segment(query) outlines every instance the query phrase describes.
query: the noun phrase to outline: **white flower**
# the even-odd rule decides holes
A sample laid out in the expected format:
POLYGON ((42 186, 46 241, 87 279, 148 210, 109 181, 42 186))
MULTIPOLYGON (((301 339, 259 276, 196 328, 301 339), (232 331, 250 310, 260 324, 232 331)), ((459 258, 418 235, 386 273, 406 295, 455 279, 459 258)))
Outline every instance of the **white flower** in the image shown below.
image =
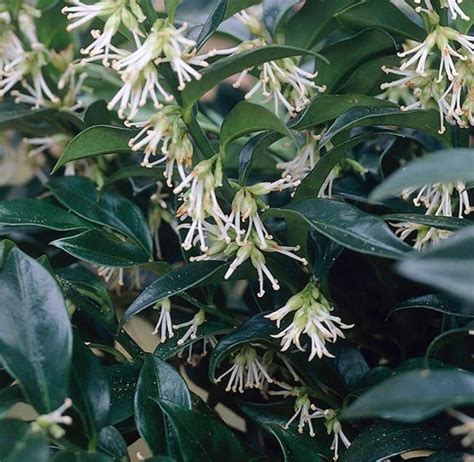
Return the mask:
POLYGON ((339 454, 339 439, 347 449, 351 444, 349 440, 346 436, 342 430, 342 427, 339 421, 336 417, 337 415, 335 410, 331 409, 321 410, 323 409, 316 408, 315 412, 308 418, 320 418, 322 417, 326 419, 325 424, 327 432, 330 436, 331 432, 334 436, 331 448, 334 452, 333 460, 335 461, 338 460, 339 454))
POLYGON ((310 361, 317 355, 320 359, 324 356, 330 357, 334 357, 328 350, 326 346, 326 342, 330 342, 334 343, 338 337, 343 338, 345 337, 341 329, 348 329, 354 326, 341 323, 341 318, 331 315, 333 308, 329 302, 313 282, 310 282, 302 291, 289 299, 286 305, 272 313, 265 316, 276 322, 278 328, 283 319, 289 314, 294 312, 292 322, 284 329, 279 333, 272 336, 276 338, 281 338, 281 351, 287 351, 293 343, 301 352, 306 350, 301 344, 301 335, 304 334, 308 336, 311 343, 311 351, 308 361, 310 361))
POLYGON ((174 336, 173 326, 171 316, 171 302, 169 298, 167 298, 159 302, 154 305, 154 309, 159 310, 160 314, 158 320, 154 329, 152 333, 154 335, 159 335, 159 343, 164 343, 168 339, 174 336))
POLYGON ((219 156, 214 156, 213 158, 204 160, 197 164, 191 173, 185 177, 177 187, 172 191, 176 194, 180 194, 186 189, 182 196, 183 203, 179 208, 177 212, 177 216, 184 220, 188 218, 192 220, 187 234, 182 245, 184 249, 188 250, 192 249, 195 234, 199 235, 200 249, 204 252, 208 251, 208 246, 205 234, 205 224, 207 219, 212 217, 220 232, 221 237, 230 244, 230 239, 227 231, 225 228, 225 224, 227 217, 223 212, 217 200, 215 189, 222 185, 222 162, 219 156))
MULTIPOLYGON (((464 13, 459 5, 464 1, 462 0, 441 0, 440 2, 442 7, 449 8, 451 14, 452 20, 456 20, 459 15, 463 20, 467 20, 471 19, 464 13)), ((428 10, 423 9, 420 7, 415 8, 418 12, 423 11, 430 13, 434 10, 430 0, 424 0, 428 10)), ((421 0, 414 0, 416 4, 421 4, 421 0)))
POLYGON ((103 30, 92 30, 91 34, 94 40, 89 46, 81 50, 81 53, 89 55, 92 57, 101 55, 104 63, 107 67, 110 57, 110 50, 114 50, 112 43, 113 38, 122 24, 131 32, 137 44, 141 34, 138 23, 144 21, 145 17, 143 13, 135 0, 105 0, 97 2, 94 4, 85 4, 78 0, 70 0, 73 6, 68 6, 63 8, 62 12, 67 15, 67 19, 73 21, 66 29, 70 31, 99 17, 105 19, 105 24, 103 30))
POLYGON ((53 438, 58 439, 62 437, 66 432, 59 425, 70 425, 74 422, 71 417, 67 415, 63 415, 65 411, 72 407, 72 401, 70 398, 66 398, 64 402, 60 407, 48 414, 41 415, 32 423, 32 430, 36 432, 37 431, 47 430, 53 438))
POLYGON ((317 148, 317 141, 321 140, 321 135, 316 135, 310 130, 305 133, 305 142, 303 146, 299 148, 295 156, 292 160, 285 162, 281 162, 276 165, 277 168, 283 170, 282 175, 283 178, 289 176, 294 180, 303 180, 306 176, 314 167, 320 158, 319 152, 317 148))
POLYGON ((182 345, 189 339, 193 340, 197 338, 197 331, 200 326, 206 322, 206 318, 204 310, 201 309, 190 321, 177 325, 173 325, 173 329, 179 329, 184 327, 188 327, 187 331, 184 334, 177 342, 178 345, 182 345))
POLYGON ((465 447, 474 447, 474 418, 470 417, 467 415, 456 410, 449 410, 448 414, 460 421, 461 425, 456 426, 452 427, 450 431, 452 435, 463 435, 463 439, 461 440, 461 444, 465 447))
POLYGON ((405 240, 415 233, 415 239, 413 243, 413 247, 418 250, 422 250, 427 247, 433 245, 438 245, 443 240, 450 236, 453 232, 446 230, 440 229, 420 224, 405 222, 400 223, 392 223, 391 225, 396 228, 395 233, 403 240, 405 240))
POLYGON ((469 199, 465 183, 460 182, 454 183, 437 183, 430 185, 425 185, 420 188, 408 188, 402 191, 402 196, 406 201, 412 194, 417 194, 413 200, 414 205, 418 207, 422 205, 427 208, 426 215, 444 216, 448 217, 453 216, 454 207, 453 200, 453 195, 457 195, 458 205, 457 203, 458 217, 460 218, 470 213, 473 209, 470 204, 469 199))
MULTIPOLYGON (((208 346, 214 348, 217 343, 216 337, 212 335, 202 338, 202 352, 198 354, 194 354, 194 349, 195 345, 200 342, 192 342, 187 348, 188 352, 186 362, 194 367, 198 365, 201 359, 207 355, 208 351, 208 346)), ((183 350, 176 355, 181 358, 183 355, 183 350)))
POLYGON ((183 33, 187 28, 186 22, 178 29, 168 22, 161 19, 158 19, 153 26, 150 33, 142 44, 140 44, 136 51, 127 56, 116 61, 112 66, 121 73, 123 79, 127 80, 130 73, 140 71, 153 63, 157 66, 163 62, 168 62, 176 73, 179 82, 178 89, 182 91, 187 83, 194 79, 199 80, 202 75, 191 66, 206 67, 208 64, 203 57, 195 56, 193 49, 196 45, 195 42, 184 37, 183 33))
POLYGON ((111 288, 116 290, 120 290, 120 288, 124 286, 124 268, 101 266, 97 268, 97 274, 105 280, 109 284, 111 288))
POLYGON ((175 163, 182 181, 189 175, 184 170, 192 165, 193 147, 191 140, 181 118, 181 112, 179 107, 174 105, 169 105, 160 110, 147 121, 142 123, 127 123, 127 125, 141 128, 141 130, 135 137, 130 140, 129 144, 133 151, 143 151, 145 155, 141 165, 150 168, 165 162, 166 164, 164 175, 167 180, 168 186, 172 187, 172 180, 173 168, 175 163), (150 158, 159 154, 163 155, 157 160, 150 162, 150 158))
MULTIPOLYGON (((257 272, 259 284, 259 291, 257 294, 258 297, 263 297, 265 293, 264 286, 264 275, 269 281, 275 291, 280 289, 278 280, 272 274, 267 265, 264 253, 260 250, 258 245, 259 241, 259 237, 253 232, 248 240, 239 246, 235 257, 223 278, 228 279, 242 263, 249 259, 257 272)), ((307 260, 292 253, 299 250, 299 247, 280 246, 275 242, 265 238, 266 244, 263 250, 270 253, 276 252, 296 260, 306 266, 307 260)))
POLYGON ((235 195, 232 204, 232 211, 227 223, 227 227, 233 226, 237 234, 236 240, 238 244, 246 243, 253 232, 258 237, 259 247, 264 250, 268 245, 267 240, 273 239, 266 229, 259 215, 259 210, 264 210, 269 207, 263 201, 261 197, 273 192, 295 187, 300 184, 301 180, 292 181, 290 176, 272 183, 268 182, 258 183, 252 186, 244 187, 240 188, 235 195), (242 229, 242 222, 246 223, 248 219, 247 230, 242 229), (240 237, 244 235, 243 241, 240 237))
MULTIPOLYGON (((312 404, 309 398, 309 395, 304 387, 298 388, 294 388, 287 386, 288 391, 288 395, 296 396, 294 407, 295 411, 293 415, 283 427, 287 430, 293 422, 298 418, 298 432, 303 434, 305 425, 307 425, 309 429, 309 435, 313 437, 316 435, 311 421, 313 417, 311 411, 316 410, 316 406, 312 404)), ((283 387, 287 384, 278 384, 283 387)))
POLYGON ((230 378, 226 387, 226 391, 238 392, 243 393, 245 389, 250 389, 255 388, 262 389, 266 382, 271 383, 273 381, 267 369, 259 358, 256 350, 250 346, 246 345, 240 349, 233 359, 233 364, 229 369, 216 379, 216 382, 220 382, 222 379, 230 374, 230 378))

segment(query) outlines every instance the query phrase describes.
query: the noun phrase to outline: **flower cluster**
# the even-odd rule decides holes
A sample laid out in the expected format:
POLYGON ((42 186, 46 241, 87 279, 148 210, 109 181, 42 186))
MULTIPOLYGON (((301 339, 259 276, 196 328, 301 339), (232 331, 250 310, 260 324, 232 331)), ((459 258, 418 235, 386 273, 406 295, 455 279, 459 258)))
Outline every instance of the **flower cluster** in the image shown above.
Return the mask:
POLYGON ((79 97, 86 76, 83 72, 78 76, 78 68, 73 63, 73 48, 69 47, 59 52, 49 50, 38 39, 36 27, 36 22, 41 15, 40 11, 25 4, 20 11, 17 21, 14 25, 8 12, 0 12, 0 99, 9 94, 14 97, 16 102, 30 105, 35 108, 48 107, 56 108, 73 112, 81 108, 83 104, 79 97), (51 66, 52 72, 45 70, 51 66), (17 34, 20 29, 21 35, 17 34))
POLYGON ((309 282, 302 291, 291 297, 283 307, 265 316, 275 322, 280 329, 281 323, 286 316, 293 313, 293 318, 291 323, 278 334, 272 335, 276 338, 281 338, 281 350, 285 351, 289 349, 291 345, 295 345, 300 351, 305 351, 305 347, 301 343, 301 335, 304 334, 308 337, 311 345, 311 351, 308 360, 310 361, 316 356, 321 359, 323 356, 334 357, 328 350, 326 344, 328 341, 334 343, 338 337, 345 338, 341 329, 348 329, 353 327, 353 325, 347 325, 342 323, 340 318, 331 314, 333 307, 314 282, 309 282))
MULTIPOLYGON (((469 198, 466 185, 460 181, 455 183, 437 183, 419 188, 414 187, 405 189, 402 193, 402 197, 406 200, 413 196, 413 202, 416 207, 426 207, 426 216, 440 216, 449 217, 456 216, 460 218, 470 213, 473 209, 470 204, 469 198)), ((429 245, 435 245, 451 235, 451 231, 436 228, 421 224, 403 222, 391 225, 396 229, 396 233, 401 239, 405 240, 414 235, 415 236, 413 246, 416 249, 421 250, 429 245)))
MULTIPOLYGON (((298 65, 298 61, 294 58, 283 58, 278 60, 270 61, 256 67, 259 74, 257 83, 246 93, 245 98, 249 99, 259 92, 265 97, 264 102, 273 102, 275 113, 279 114, 281 105, 291 118, 302 111, 308 104, 316 92, 324 92, 327 87, 316 85, 314 79, 318 76, 318 72, 309 72, 298 65)), ((231 52, 239 51, 266 46, 272 42, 271 37, 260 18, 258 10, 254 9, 250 12, 243 11, 236 16, 256 38, 229 50, 231 52)), ((254 68, 243 70, 233 87, 239 88, 244 80, 254 68)))
MULTIPOLYGON (((425 0, 426 8, 417 7, 417 11, 427 15, 431 30, 424 41, 420 43, 408 41, 404 50, 397 55, 404 59, 399 68, 382 67, 385 72, 397 76, 395 80, 382 84, 381 88, 390 92, 394 89, 402 90, 394 95, 396 100, 400 98, 405 99, 408 104, 402 106, 402 110, 436 107, 440 114, 440 134, 446 130, 445 121, 463 128, 474 125, 474 37, 461 33, 452 27, 439 25, 439 17, 432 5, 430 0, 425 0), (403 90, 409 90, 408 94, 403 90)), ((469 19, 462 11, 457 0, 445 0, 443 5, 449 8, 454 20, 458 15, 463 19, 469 19)), ((421 4, 421 0, 416 1, 421 4)))

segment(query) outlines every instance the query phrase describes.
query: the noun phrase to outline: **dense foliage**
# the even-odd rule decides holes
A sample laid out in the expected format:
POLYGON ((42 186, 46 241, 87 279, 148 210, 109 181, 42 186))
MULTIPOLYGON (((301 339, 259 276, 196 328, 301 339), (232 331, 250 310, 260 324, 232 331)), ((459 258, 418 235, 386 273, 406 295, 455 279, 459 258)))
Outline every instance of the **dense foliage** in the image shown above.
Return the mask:
POLYGON ((0 397, 0 461, 238 461, 257 460, 369 462, 413 457, 431 462, 474 460, 474 378, 472 356, 474 304, 474 238, 470 186, 474 184, 474 36, 473 0, 164 0, 163 4, 149 0, 0 0, 0 397))

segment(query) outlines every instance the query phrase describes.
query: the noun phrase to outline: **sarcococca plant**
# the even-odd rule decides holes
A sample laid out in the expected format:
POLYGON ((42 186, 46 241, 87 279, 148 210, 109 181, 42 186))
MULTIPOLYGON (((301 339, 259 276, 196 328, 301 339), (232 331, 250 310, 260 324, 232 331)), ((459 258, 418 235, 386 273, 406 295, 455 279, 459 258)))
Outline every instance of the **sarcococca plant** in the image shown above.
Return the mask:
POLYGON ((474 223, 474 128, 474 0, 0 0, 0 462, 219 461, 351 462, 404 461, 449 462, 474 460, 474 223))

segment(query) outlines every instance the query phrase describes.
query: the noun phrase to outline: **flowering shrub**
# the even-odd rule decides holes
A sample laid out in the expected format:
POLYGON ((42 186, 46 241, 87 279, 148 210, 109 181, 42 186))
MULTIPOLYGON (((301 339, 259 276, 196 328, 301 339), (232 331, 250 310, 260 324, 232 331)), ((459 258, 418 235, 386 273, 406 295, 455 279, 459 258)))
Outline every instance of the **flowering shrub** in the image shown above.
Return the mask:
POLYGON ((101 0, 11 0, 0 2, 0 450, 0 461, 139 460, 162 461, 237 461, 258 460, 367 462, 417 457, 431 462, 474 460, 472 342, 474 307, 474 233, 470 187, 474 184, 474 35, 473 0, 222 0, 211 2, 191 0, 101 0))

